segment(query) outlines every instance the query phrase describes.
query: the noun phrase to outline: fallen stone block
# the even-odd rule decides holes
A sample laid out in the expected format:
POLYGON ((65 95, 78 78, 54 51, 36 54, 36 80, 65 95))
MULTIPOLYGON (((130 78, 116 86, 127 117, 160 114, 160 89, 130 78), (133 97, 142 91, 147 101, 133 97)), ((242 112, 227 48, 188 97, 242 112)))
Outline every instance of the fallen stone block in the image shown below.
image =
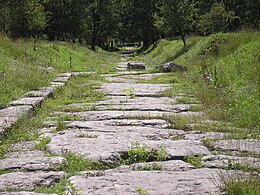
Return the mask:
POLYGON ((127 69, 130 70, 145 70, 146 68, 144 63, 142 62, 128 62, 127 65, 127 69))
POLYGON ((162 65, 156 66, 156 69, 158 69, 162 72, 181 72, 188 71, 188 68, 187 67, 178 65, 173 62, 169 62, 167 63, 162 65))

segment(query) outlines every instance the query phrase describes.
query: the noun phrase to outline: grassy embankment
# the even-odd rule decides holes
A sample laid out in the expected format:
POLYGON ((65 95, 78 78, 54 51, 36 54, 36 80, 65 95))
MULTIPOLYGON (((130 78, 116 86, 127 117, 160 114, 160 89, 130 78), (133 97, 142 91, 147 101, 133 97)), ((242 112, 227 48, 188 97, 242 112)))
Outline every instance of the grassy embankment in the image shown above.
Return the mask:
POLYGON ((244 127, 253 129, 259 136, 260 120, 260 74, 260 56, 259 52, 260 42, 260 32, 241 32, 239 33, 216 34, 208 37, 189 37, 187 47, 183 47, 181 40, 172 40, 174 41, 163 40, 152 50, 146 55, 141 58, 152 68, 157 65, 167 62, 172 61, 189 68, 189 72, 185 74, 187 83, 191 82, 195 88, 192 93, 205 105, 212 119, 228 121, 239 127, 244 127))
MULTIPOLYGON (((208 114, 207 118, 222 121, 219 126, 215 126, 213 130, 211 126, 200 126, 197 130, 206 131, 219 131, 233 133, 230 137, 225 139, 236 138, 255 138, 259 139, 260 135, 260 57, 259 51, 260 47, 260 32, 242 32, 238 33, 217 34, 207 37, 189 37, 187 47, 183 47, 181 40, 162 40, 155 48, 150 50, 147 54, 141 57, 152 70, 157 65, 172 61, 178 64, 189 67, 189 72, 182 74, 169 74, 169 77, 158 77, 156 81, 160 80, 165 81, 171 81, 174 87, 163 94, 169 96, 175 96, 181 93, 194 95, 203 105, 204 109, 208 114), (222 125, 228 123, 227 127, 222 125)), ((244 171, 248 173, 231 176, 227 178, 222 176, 221 187, 226 193, 231 195, 236 194, 259 194, 259 170, 241 166, 236 168, 244 171)), ((186 129, 187 124, 200 122, 205 119, 199 119, 191 117, 186 118, 180 117, 175 117, 168 119, 174 128, 186 129)), ((185 97, 180 99, 179 103, 192 103, 190 98, 185 97)), ((210 139, 203 142, 205 143, 215 141, 210 139)), ((201 110, 198 106, 196 109, 201 110)))
POLYGON ((20 39, 15 41, 8 38, 4 35, 0 34, 0 104, 0 108, 7 106, 10 101, 19 97, 25 92, 32 89, 36 89, 42 86, 48 86, 50 81, 54 78, 56 74, 63 72, 74 71, 89 71, 104 72, 113 71, 112 63, 116 62, 118 60, 118 56, 113 53, 106 52, 100 49, 96 52, 92 51, 86 47, 77 44, 73 44, 62 42, 54 42, 38 41, 36 45, 36 52, 34 49, 34 40, 24 40, 20 39), (49 67, 53 67, 54 71, 48 71, 44 69, 49 67))

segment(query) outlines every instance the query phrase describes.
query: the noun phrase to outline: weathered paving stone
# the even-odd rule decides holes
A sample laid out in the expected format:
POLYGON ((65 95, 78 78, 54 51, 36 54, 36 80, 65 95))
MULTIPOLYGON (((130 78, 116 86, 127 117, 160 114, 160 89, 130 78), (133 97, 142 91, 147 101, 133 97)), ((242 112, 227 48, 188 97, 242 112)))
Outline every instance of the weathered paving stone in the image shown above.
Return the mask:
POLYGON ((44 99, 44 97, 27 97, 25 98, 21 98, 17 100, 12 101, 11 104, 11 105, 15 106, 20 105, 30 105, 34 107, 41 105, 44 99))
POLYGON ((13 170, 20 170, 18 169, 29 171, 34 171, 41 170, 45 171, 50 170, 57 170, 61 164, 65 162, 65 158, 56 156, 51 157, 47 157, 45 152, 41 151, 24 151, 22 152, 16 152, 10 153, 5 156, 6 158, 0 160, 0 168, 4 169, 13 170))
POLYGON ((27 105, 25 106, 14 106, 8 107, 4 109, 0 110, 0 127, 2 127, 4 129, 9 128, 18 121, 19 118, 24 115, 28 115, 32 112, 33 108, 32 106, 27 105))
POLYGON ((8 152, 24 151, 28 151, 33 149, 35 146, 35 145, 39 143, 38 141, 26 141, 22 142, 14 144, 10 144, 10 146, 8 148, 8 152))
POLYGON ((152 111, 118 111, 108 110, 110 111, 104 110, 106 111, 96 111, 76 112, 65 112, 67 113, 61 112, 55 112, 56 115, 63 115, 61 114, 67 115, 80 117, 82 120, 95 121, 104 120, 117 119, 140 118, 145 119, 158 118, 162 118, 162 117, 178 115, 185 116, 191 116, 195 115, 200 116, 205 114, 201 112, 186 112, 176 113, 172 112, 152 111))
POLYGON ((56 88, 57 87, 61 87, 65 85, 65 83, 61 82, 51 82, 51 87, 56 88))
POLYGON ((181 194, 185 195, 196 194, 222 194, 223 192, 214 185, 213 180, 219 180, 219 174, 220 170, 202 169, 196 169, 194 170, 175 172, 145 171, 137 171, 115 172, 109 172, 104 175, 105 176, 93 177, 75 176, 70 178, 70 180, 73 185, 78 192, 83 195, 91 194, 95 194, 99 195, 104 194, 124 194, 128 195, 133 194, 137 194, 137 189, 141 189, 149 194, 154 195, 160 194, 169 195, 176 195, 181 194))
POLYGON ((184 139, 192 140, 196 140, 213 139, 219 139, 224 138, 231 135, 230 133, 214 132, 210 132, 202 133, 197 131, 195 132, 191 132, 188 134, 184 135, 184 139))
POLYGON ((195 168, 194 166, 190 164, 180 160, 169 160, 171 161, 157 162, 140 163, 136 163, 128 166, 121 166, 116 169, 120 171, 125 170, 129 170, 136 171, 141 170, 145 171, 148 170, 153 171, 151 170, 164 171, 168 171, 172 172, 181 171, 187 171, 195 168))
POLYGON ((28 192, 25 191, 21 192, 0 192, 0 195, 57 195, 55 194, 48 194, 40 193, 28 192))
POLYGON ((203 155, 209 155, 210 153, 208 149, 199 141, 183 140, 173 141, 166 138, 170 136, 170 134, 160 137, 160 133, 156 132, 152 133, 151 130, 148 132, 144 132, 145 128, 140 129, 138 133, 135 127, 133 127, 131 132, 106 132, 107 130, 102 131, 104 132, 91 132, 87 131, 85 135, 81 135, 85 132, 78 130, 69 130, 58 133, 47 146, 48 151, 52 153, 59 154, 63 154, 69 152, 76 153, 83 156, 84 158, 99 161, 112 161, 120 155, 124 155, 133 145, 137 143, 148 146, 154 148, 165 148, 168 155, 170 159, 181 159, 188 156, 203 155))
POLYGON ((25 97, 47 97, 49 98, 53 96, 54 88, 50 87, 43 87, 38 90, 36 90, 30 91, 24 94, 25 97))
POLYGON ((260 140, 258 139, 243 139, 237 140, 231 139, 233 140, 220 140, 213 143, 213 147, 216 149, 232 151, 237 152, 247 152, 257 154, 259 155, 260 153, 260 140))
POLYGON ((238 165, 237 164, 244 166, 248 166, 256 168, 259 168, 260 166, 260 160, 259 158, 245 157, 241 157, 222 155, 211 155, 207 156, 204 156, 202 159, 202 165, 209 168, 234 168, 238 165))
POLYGON ((33 190, 36 188, 40 186, 45 186, 47 187, 52 185, 62 179, 66 177, 64 172, 54 172, 50 171, 52 172, 16 172, 0 175, 0 190, 3 191, 8 189, 19 190, 33 190))
POLYGON ((170 85, 164 84, 138 84, 120 83, 106 83, 101 86, 101 90, 106 92, 108 95, 117 96, 125 96, 129 93, 131 93, 135 95, 136 96, 159 96, 162 91, 170 88, 170 85))
POLYGON ((144 63, 142 62, 128 62, 127 65, 127 69, 130 70, 145 70, 146 68, 144 63))
POLYGON ((58 77, 53 81, 56 82, 65 82, 63 83, 69 82, 67 81, 71 78, 69 77, 58 77))
POLYGON ((111 128, 111 125, 114 129, 117 125, 118 128, 125 126, 138 126, 153 127, 157 127, 164 128, 168 127, 168 123, 164 120, 158 119, 143 120, 127 119, 114 119, 116 120, 98 121, 74 121, 66 125, 68 128, 77 129, 77 128, 81 129, 83 128, 88 129, 107 128, 111 128))

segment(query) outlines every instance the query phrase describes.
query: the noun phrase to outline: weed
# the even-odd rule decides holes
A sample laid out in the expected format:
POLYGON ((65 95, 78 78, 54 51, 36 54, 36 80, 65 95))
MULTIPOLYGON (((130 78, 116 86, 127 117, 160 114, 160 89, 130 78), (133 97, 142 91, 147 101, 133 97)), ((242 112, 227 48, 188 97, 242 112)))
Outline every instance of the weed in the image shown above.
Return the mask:
POLYGON ((259 184, 260 180, 259 175, 254 173, 255 172, 248 172, 229 174, 231 175, 229 175, 222 172, 219 174, 221 183, 217 185, 219 187, 223 189, 227 195, 238 195, 236 194, 243 195, 255 195, 260 193, 260 188, 259 184))
POLYGON ((95 135, 91 135, 83 133, 80 134, 76 137, 81 138, 96 138, 99 136, 95 135))
POLYGON ((70 153, 69 153, 65 155, 66 161, 61 166, 61 170, 65 171, 68 175, 74 175, 81 171, 92 170, 101 170, 113 168, 115 167, 115 165, 111 163, 102 162, 98 162, 84 159, 83 158, 82 156, 70 153))
POLYGON ((141 188, 139 188, 135 191, 139 194, 137 195, 148 195, 148 193, 149 195, 148 190, 141 188))
POLYGON ((134 88, 128 88, 124 89, 121 91, 126 93, 126 97, 128 97, 132 99, 136 98, 136 95, 134 93, 134 88))
POLYGON ((174 135, 176 136, 171 136, 170 139, 174 141, 179 140, 183 140, 185 137, 182 135, 174 135))
POLYGON ((61 116, 60 115, 57 119, 56 130, 57 132, 62 131, 66 128, 66 126, 64 122, 64 118, 61 116))
POLYGON ((191 164, 197 168, 203 168, 202 161, 202 156, 192 156, 185 158, 185 161, 191 164))
POLYGON ((164 148, 155 149, 147 146, 141 146, 138 144, 134 144, 128 152, 126 160, 122 160, 122 164, 130 164, 142 162, 160 161, 164 161, 168 159, 168 156, 166 152, 166 149, 164 148))
POLYGON ((51 138, 45 138, 41 139, 39 143, 34 146, 34 149, 37 150, 46 151, 47 148, 46 148, 49 143, 51 142, 51 138))
POLYGON ((50 187, 46 187, 44 186, 36 188, 35 191, 37 193, 53 194, 57 194, 61 195, 65 194, 66 188, 66 187, 69 183, 69 180, 68 179, 64 179, 62 180, 58 183, 57 183, 50 187))
POLYGON ((7 174, 7 173, 11 173, 13 171, 9 170, 0 168, 0 175, 7 174))

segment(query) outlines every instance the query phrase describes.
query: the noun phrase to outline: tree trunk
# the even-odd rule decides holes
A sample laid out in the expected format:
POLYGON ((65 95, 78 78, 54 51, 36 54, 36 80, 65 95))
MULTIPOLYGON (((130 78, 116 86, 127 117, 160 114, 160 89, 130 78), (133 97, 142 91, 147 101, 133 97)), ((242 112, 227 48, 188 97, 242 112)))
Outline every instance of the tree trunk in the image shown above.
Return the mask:
POLYGON ((185 36, 182 28, 181 30, 181 35, 184 46, 186 46, 186 43, 185 36))

